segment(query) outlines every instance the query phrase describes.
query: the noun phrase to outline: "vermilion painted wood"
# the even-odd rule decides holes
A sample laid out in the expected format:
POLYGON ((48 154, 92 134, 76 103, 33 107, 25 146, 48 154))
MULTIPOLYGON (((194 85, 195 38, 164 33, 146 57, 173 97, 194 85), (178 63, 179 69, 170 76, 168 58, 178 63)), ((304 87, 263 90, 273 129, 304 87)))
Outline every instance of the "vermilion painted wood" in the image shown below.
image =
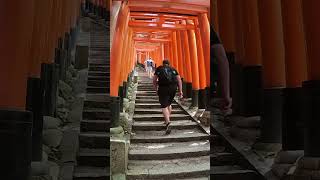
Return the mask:
POLYGON ((234 1, 234 10, 235 22, 235 26, 240 30, 236 31, 236 45, 235 62, 238 64, 243 64, 244 58, 244 50, 245 52, 244 43, 245 38, 244 35, 244 30, 243 32, 244 26, 244 21, 245 16, 244 15, 245 11, 244 7, 244 3, 239 1, 234 1))
POLYGON ((235 25, 234 13, 233 8, 234 8, 233 4, 234 0, 218 0, 217 3, 218 7, 219 19, 219 26, 220 38, 222 39, 223 43, 224 46, 227 52, 235 52, 235 33, 236 29, 234 25, 235 25))
POLYGON ((187 72, 185 76, 185 78, 186 82, 191 83, 192 81, 192 73, 190 55, 189 41, 188 36, 187 30, 183 30, 185 31, 182 31, 182 38, 184 50, 185 56, 185 64, 186 72, 187 72))
POLYGON ((301 0, 281 0, 282 9, 283 27, 285 48, 286 66, 286 79, 287 87, 301 87, 303 81, 307 81, 307 64, 305 36, 304 32, 301 2, 301 0))
POLYGON ((262 63, 262 57, 261 40, 261 36, 262 36, 259 22, 258 7, 258 3, 257 1, 249 0, 251 1, 247 1, 242 4, 244 16, 243 19, 242 30, 244 38, 243 44, 244 48, 244 57, 243 61, 241 61, 244 66, 250 66, 261 65, 262 63))
POLYGON ((197 49, 198 65, 199 71, 198 69, 199 77, 199 88, 201 89, 205 89, 207 84, 206 79, 206 71, 204 59, 203 48, 202 41, 201 37, 200 30, 198 27, 195 31, 196 37, 197 49))
POLYGON ((192 84, 193 90, 199 90, 199 85, 200 87, 199 80, 199 72, 198 63, 197 46, 196 42, 195 31, 193 30, 188 30, 188 36, 190 52, 191 72, 192 70, 192 84))
POLYGON ((306 42, 307 46, 307 50, 308 58, 307 56, 308 72, 308 79, 311 80, 320 80, 320 63, 319 59, 320 55, 319 53, 320 45, 320 24, 315 22, 318 22, 319 18, 319 12, 318 8, 320 4, 320 2, 316 0, 311 0, 307 1, 302 1, 303 12, 303 16, 305 27, 306 42))
POLYGON ((174 32, 173 31, 172 42, 172 47, 173 59, 171 61, 172 66, 176 68, 178 67, 178 57, 177 42, 177 38, 176 34, 178 33, 174 32))
POLYGON ((269 0, 267 1, 258 1, 259 13, 259 20, 261 35, 262 59, 263 69, 262 74, 263 72, 263 82, 264 88, 281 87, 286 87, 285 72, 285 49, 283 39, 282 17, 281 14, 281 2, 277 0, 269 0))
POLYGON ((1 62, 0 71, 0 82, 1 86, 0 91, 0 108, 11 108, 25 110, 26 98, 27 81, 31 55, 31 46, 34 15, 34 0, 25 1, 21 0, 14 1, 10 0, 2 0, 0 3, 0 21, 1 25, 0 42, 0 58, 1 62))
POLYGON ((179 31, 177 31, 177 42, 178 62, 179 64, 178 71, 181 77, 184 78, 184 67, 185 69, 184 62, 184 58, 182 50, 181 36, 181 32, 179 31))
POLYGON ((116 28, 113 39, 113 42, 111 50, 110 63, 111 72, 110 73, 110 96, 118 97, 118 88, 120 84, 121 78, 119 75, 121 66, 121 56, 118 54, 122 54, 123 44, 123 31, 125 23, 128 19, 128 10, 126 6, 122 4, 119 13, 117 21, 116 28))
POLYGON ((208 18, 207 13, 204 13, 199 15, 199 25, 201 34, 204 59, 206 76, 206 86, 209 87, 210 85, 210 27, 208 18))

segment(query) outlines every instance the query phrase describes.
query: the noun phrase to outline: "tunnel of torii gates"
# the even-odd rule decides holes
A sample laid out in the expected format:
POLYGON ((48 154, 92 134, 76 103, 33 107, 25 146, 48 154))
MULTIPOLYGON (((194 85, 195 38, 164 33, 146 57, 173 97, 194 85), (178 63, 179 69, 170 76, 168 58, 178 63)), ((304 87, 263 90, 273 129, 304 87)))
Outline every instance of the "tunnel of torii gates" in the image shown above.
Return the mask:
MULTIPOLYGON (((170 63, 178 72, 183 79, 184 95, 189 98, 192 98, 192 106, 197 106, 205 110, 206 104, 206 96, 210 83, 210 28, 208 16, 210 5, 210 1, 188 1, 184 0, 176 1, 165 0, 163 1, 131 0, 129 1, 113 1, 111 16, 111 38, 112 42, 111 53, 111 60, 110 65, 111 69, 110 80, 111 78, 110 93, 115 102, 120 101, 120 109, 122 109, 122 100, 127 90, 128 77, 132 74, 137 63, 144 63, 145 59, 151 57, 155 62, 156 66, 161 66, 164 59, 168 59, 170 63)), ((112 125, 117 127, 117 124, 112 125)))

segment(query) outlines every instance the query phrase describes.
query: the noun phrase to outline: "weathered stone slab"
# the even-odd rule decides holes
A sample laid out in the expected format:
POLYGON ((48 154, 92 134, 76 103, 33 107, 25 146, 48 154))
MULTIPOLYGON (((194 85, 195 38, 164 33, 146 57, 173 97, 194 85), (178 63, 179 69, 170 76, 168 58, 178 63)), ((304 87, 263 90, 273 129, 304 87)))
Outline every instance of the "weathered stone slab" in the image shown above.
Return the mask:
POLYGON ((128 158, 128 142, 123 138, 117 138, 113 137, 111 138, 110 139, 110 150, 111 166, 111 170, 112 174, 124 173, 125 174, 127 170, 128 158))

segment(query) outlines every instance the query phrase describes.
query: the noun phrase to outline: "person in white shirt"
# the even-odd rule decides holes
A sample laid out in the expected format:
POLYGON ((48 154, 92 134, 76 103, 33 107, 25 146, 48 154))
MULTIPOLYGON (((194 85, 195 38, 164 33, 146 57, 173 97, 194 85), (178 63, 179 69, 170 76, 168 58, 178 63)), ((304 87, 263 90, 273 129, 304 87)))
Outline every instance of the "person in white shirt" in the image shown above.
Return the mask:
POLYGON ((150 78, 152 78, 153 74, 153 70, 155 65, 153 60, 152 60, 150 56, 149 59, 146 60, 144 64, 145 64, 145 68, 147 73, 150 78))

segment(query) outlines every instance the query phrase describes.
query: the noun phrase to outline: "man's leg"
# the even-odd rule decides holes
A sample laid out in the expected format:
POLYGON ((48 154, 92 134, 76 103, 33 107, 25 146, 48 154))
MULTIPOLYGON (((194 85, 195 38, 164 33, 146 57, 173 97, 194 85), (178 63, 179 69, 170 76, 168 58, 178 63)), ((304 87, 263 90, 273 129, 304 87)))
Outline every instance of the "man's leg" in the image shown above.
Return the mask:
POLYGON ((165 124, 171 123, 170 122, 170 113, 168 107, 164 108, 162 108, 163 115, 165 120, 165 124))
POLYGON ((172 110, 172 106, 171 105, 167 107, 169 112, 169 116, 171 116, 172 110))

